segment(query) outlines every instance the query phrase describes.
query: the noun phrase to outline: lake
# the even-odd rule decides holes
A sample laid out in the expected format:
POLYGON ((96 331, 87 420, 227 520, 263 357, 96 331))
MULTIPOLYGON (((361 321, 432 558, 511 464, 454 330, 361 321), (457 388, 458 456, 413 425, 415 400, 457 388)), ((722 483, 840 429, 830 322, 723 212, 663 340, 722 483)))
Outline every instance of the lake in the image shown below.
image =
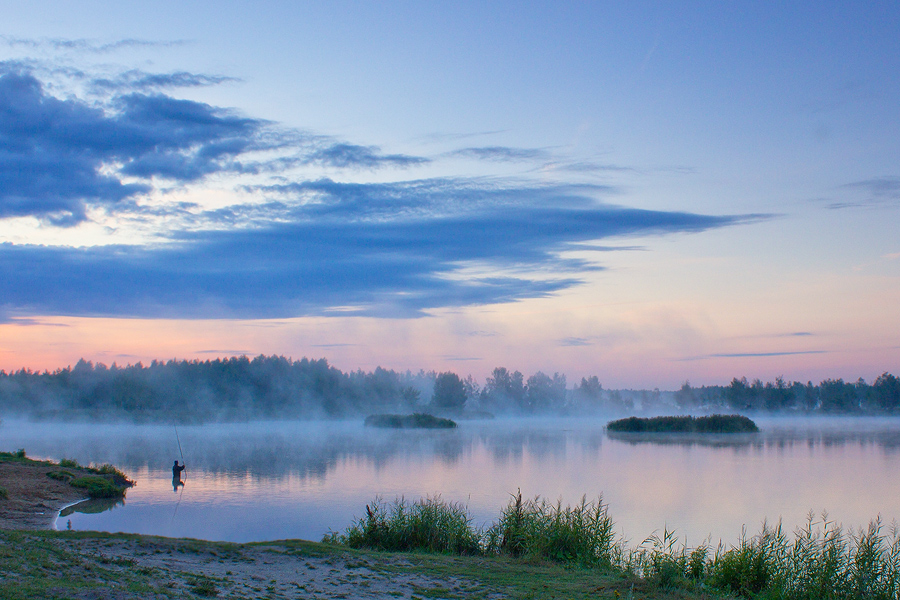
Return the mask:
POLYGON ((635 545, 666 526, 692 547, 706 539, 735 543, 745 526, 749 534, 757 533, 763 520, 782 521, 789 531, 804 523, 810 510, 856 529, 880 514, 887 525, 900 517, 900 419, 894 418, 755 418, 762 431, 756 435, 688 437, 620 436, 605 433, 605 419, 504 419, 462 422, 456 430, 380 430, 363 427, 362 422, 265 422, 187 426, 174 426, 57 424, 5 421, 0 427, 0 450, 25 449, 30 457, 116 464, 137 482, 123 503, 112 506, 88 506, 59 518, 58 528, 128 532, 242 542, 292 538, 320 540, 326 532, 343 530, 377 494, 387 500, 439 495, 446 500, 467 504, 476 524, 491 524, 518 488, 527 497, 537 495, 569 504, 602 495, 619 532, 635 545), (184 488, 172 489, 171 462, 180 459, 179 439, 188 468, 184 488))

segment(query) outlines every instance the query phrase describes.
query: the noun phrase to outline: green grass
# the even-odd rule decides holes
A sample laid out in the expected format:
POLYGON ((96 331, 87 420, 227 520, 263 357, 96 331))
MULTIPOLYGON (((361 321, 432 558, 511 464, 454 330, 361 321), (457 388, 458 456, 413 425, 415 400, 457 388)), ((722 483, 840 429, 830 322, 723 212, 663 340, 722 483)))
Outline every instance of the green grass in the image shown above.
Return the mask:
POLYGON ((366 515, 349 527, 345 534, 331 534, 325 538, 326 542, 343 544, 353 548, 367 548, 379 550, 398 551, 424 550, 429 552, 463 554, 481 554, 481 534, 472 524, 465 507, 459 504, 445 502, 437 497, 422 499, 412 504, 401 498, 387 505, 377 497, 370 505, 366 505, 366 515))
POLYGON ((453 420, 444 418, 436 417, 432 415, 423 413, 416 413, 409 415, 387 414, 377 414, 366 417, 364 425, 385 428, 428 428, 433 429, 456 428, 457 424, 453 420))
POLYGON ((71 486, 84 490, 90 498, 112 498, 124 496, 125 488, 119 486, 110 480, 100 476, 92 475, 74 478, 69 482, 71 486))
POLYGON ((744 535, 736 546, 713 549, 705 544, 692 549, 680 544, 674 533, 664 529, 662 535, 653 535, 637 548, 629 548, 614 535, 614 525, 601 499, 591 504, 584 499, 573 507, 538 499, 524 500, 518 492, 501 512, 499 519, 487 529, 474 528, 464 506, 430 498, 412 504, 402 499, 386 504, 378 500, 367 507, 367 516, 350 526, 344 534, 330 534, 324 541, 359 548, 466 555, 478 560, 503 559, 538 565, 556 564, 566 568, 593 570, 598 575, 673 594, 714 593, 758 600, 900 600, 900 531, 895 524, 887 534, 878 518, 863 530, 847 532, 824 516, 817 522, 813 517, 791 537, 779 526, 764 525, 758 535, 748 538, 744 535))
POLYGON ((752 433, 760 431, 757 426, 751 419, 741 415, 714 415, 698 417, 688 416, 666 416, 647 418, 631 417, 607 423, 607 431, 621 433, 752 433))

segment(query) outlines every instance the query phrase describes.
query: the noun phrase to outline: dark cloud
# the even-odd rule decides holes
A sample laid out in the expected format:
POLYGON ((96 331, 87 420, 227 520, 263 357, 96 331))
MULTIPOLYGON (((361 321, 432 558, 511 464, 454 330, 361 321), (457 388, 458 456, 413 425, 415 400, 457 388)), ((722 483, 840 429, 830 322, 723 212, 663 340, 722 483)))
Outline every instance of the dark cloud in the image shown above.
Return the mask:
POLYGON ((602 205, 567 188, 494 187, 486 196, 508 202, 487 202, 480 182, 446 181, 367 186, 314 182, 309 188, 325 192, 326 202, 311 202, 296 208, 289 222, 242 230, 176 233, 167 245, 155 247, 122 247, 66 248, 0 244, 0 276, 6 282, 0 303, 9 314, 74 315, 197 318, 223 317, 274 318, 305 315, 354 314, 411 317, 436 308, 499 303, 546 296, 581 283, 580 273, 598 266, 558 255, 570 244, 611 237, 698 231, 739 223, 755 217, 727 217, 641 210, 602 205), (463 275, 461 271, 471 265, 496 274, 491 276, 463 275), (387 197, 399 197, 400 208, 389 209, 382 204, 387 197), (472 208, 464 204, 469 195, 477 196, 472 208), (461 206, 449 211, 436 209, 454 203, 461 206), (376 207, 367 212, 366 198, 376 207))
POLYGON ((33 215, 63 226, 84 221, 87 205, 101 205, 111 209, 125 200, 153 191, 161 179, 180 185, 195 182, 216 173, 255 173, 281 171, 297 164, 315 164, 346 168, 406 167, 426 163, 427 159, 399 154, 382 154, 377 147, 352 145, 328 138, 285 130, 263 120, 244 117, 228 110, 195 101, 179 99, 154 91, 166 87, 216 84, 225 78, 183 73, 154 75, 132 70, 104 84, 116 92, 104 104, 90 104, 73 97, 61 99, 49 94, 39 80, 19 63, 2 63, 0 71, 0 217, 33 215), (245 158, 251 153, 276 150, 291 154, 262 162, 245 158))
POLYGON ((240 117, 205 104, 158 95, 129 94, 115 98, 115 110, 94 107, 75 99, 59 99, 47 94, 38 80, 28 73, 5 72, 0 80, 0 217, 31 215, 50 218, 60 224, 74 223, 84 219, 85 205, 93 203, 109 205, 151 190, 150 178, 158 177, 183 182, 194 181, 210 173, 241 168, 234 157, 259 146, 261 121, 240 117), (121 178, 124 174, 146 180, 138 183, 124 183, 121 178), (108 167, 114 164, 122 165, 116 172, 108 167))

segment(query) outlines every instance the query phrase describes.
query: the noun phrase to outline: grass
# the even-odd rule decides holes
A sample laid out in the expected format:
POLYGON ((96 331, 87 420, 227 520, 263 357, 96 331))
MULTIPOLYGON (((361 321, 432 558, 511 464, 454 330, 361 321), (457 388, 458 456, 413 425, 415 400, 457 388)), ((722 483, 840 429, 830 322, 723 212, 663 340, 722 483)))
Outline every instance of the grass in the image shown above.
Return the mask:
POLYGON ((611 432, 624 433, 752 433, 760 431, 757 426, 751 419, 741 415, 725 415, 716 414, 708 416, 697 417, 689 416, 666 416, 647 418, 631 417, 607 423, 607 430, 611 432))
POLYGON ((416 413, 409 415, 387 414, 377 414, 366 417, 364 425, 369 426, 385 428, 426 428, 433 429, 456 428, 457 424, 453 420, 444 418, 436 417, 432 415, 423 413, 416 413))
POLYGON ((114 498, 123 496, 125 492, 125 488, 119 486, 108 479, 97 475, 89 475, 86 476, 74 478, 68 483, 72 486, 84 490, 90 498, 114 498))
POLYGON ((857 600, 900 600, 900 529, 895 525, 886 533, 878 518, 861 531, 847 532, 823 515, 818 522, 811 514, 806 525, 789 537, 780 526, 763 525, 760 534, 749 538, 744 534, 737 545, 712 549, 707 543, 691 549, 679 543, 674 533, 664 529, 662 534, 652 536, 637 548, 629 548, 614 535, 614 525, 601 499, 563 507, 560 502, 553 504, 540 499, 524 500, 518 492, 501 512, 499 519, 486 529, 473 527, 464 506, 432 497, 412 504, 402 499, 386 504, 378 500, 366 508, 368 515, 349 527, 344 534, 331 533, 324 541, 356 548, 426 552, 463 555, 480 559, 505 559, 537 564, 555 564, 568 568, 595 570, 596 574, 663 591, 687 594, 712 592, 749 599, 794 600, 838 599, 857 600))

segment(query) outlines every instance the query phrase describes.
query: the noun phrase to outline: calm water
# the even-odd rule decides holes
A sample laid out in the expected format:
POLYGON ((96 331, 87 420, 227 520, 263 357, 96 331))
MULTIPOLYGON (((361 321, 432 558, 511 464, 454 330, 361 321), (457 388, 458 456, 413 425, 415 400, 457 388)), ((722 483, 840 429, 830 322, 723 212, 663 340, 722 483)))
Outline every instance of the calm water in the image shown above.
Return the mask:
POLYGON ((291 538, 319 539, 330 530, 343 530, 377 494, 386 499, 435 495, 467 504, 477 524, 492 522, 515 490, 569 503, 602 495, 620 532, 635 544, 665 526, 693 545, 707 538, 734 543, 744 527, 756 534, 763 519, 782 520, 789 530, 805 522, 808 511, 823 512, 848 527, 862 526, 879 513, 887 523, 900 518, 900 419, 816 419, 756 419, 763 431, 756 435, 666 439, 610 437, 603 428, 604 421, 566 419, 473 421, 451 431, 392 431, 365 429, 360 422, 316 423, 258 423, 178 427, 178 432, 188 469, 185 488, 173 492, 170 464, 180 457, 174 427, 57 425, 5 422, 0 428, 0 450, 26 449, 28 456, 116 464, 137 481, 124 503, 111 507, 91 507, 59 518, 59 528, 133 532, 232 541, 252 541, 291 538))

